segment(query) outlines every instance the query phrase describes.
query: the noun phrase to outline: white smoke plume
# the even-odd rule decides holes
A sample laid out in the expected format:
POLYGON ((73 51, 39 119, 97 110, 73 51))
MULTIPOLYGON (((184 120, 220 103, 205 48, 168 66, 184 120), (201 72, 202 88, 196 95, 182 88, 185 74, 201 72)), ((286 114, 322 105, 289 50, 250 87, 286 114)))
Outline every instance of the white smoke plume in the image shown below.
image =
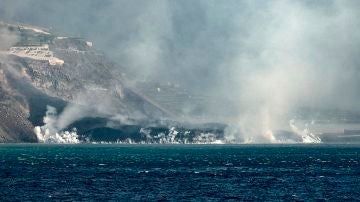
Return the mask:
POLYGON ((80 143, 78 136, 75 129, 72 131, 60 131, 58 125, 58 119, 57 112, 56 108, 55 108, 51 106, 47 106, 47 109, 46 114, 43 119, 44 125, 42 126, 36 126, 34 129, 34 133, 35 133, 37 137, 39 142, 44 143, 66 144, 75 144, 80 143))
POLYGON ((321 143, 321 138, 317 136, 311 132, 310 132, 309 128, 306 127, 305 129, 301 130, 295 125, 295 121, 296 120, 292 119, 289 121, 289 125, 291 129, 295 134, 299 135, 302 139, 302 143, 321 143))
MULTIPOLYGON (((235 132, 247 142, 250 135, 250 142, 276 142, 276 138, 271 131, 286 128, 286 122, 294 111, 300 107, 325 107, 333 108, 344 107, 345 102, 339 101, 330 104, 332 97, 337 97, 335 89, 345 87, 338 76, 344 73, 343 65, 350 65, 353 61, 343 61, 343 64, 339 63, 342 59, 338 56, 332 65, 326 62, 335 58, 330 58, 326 54, 329 50, 322 49, 320 44, 316 44, 325 41, 329 44, 336 46, 342 43, 346 43, 343 38, 335 39, 326 32, 333 32, 332 27, 348 26, 348 21, 354 21, 353 15, 345 12, 352 9, 337 1, 332 4, 335 14, 325 14, 315 8, 308 7, 301 2, 275 1, 262 8, 258 7, 258 11, 255 11, 254 20, 250 29, 251 34, 244 43, 243 36, 239 38, 239 43, 246 46, 255 52, 241 52, 230 65, 233 69, 232 79, 237 86, 239 106, 242 111, 235 126, 239 130, 235 132), (271 20, 261 18, 266 17, 271 20)), ((290 120, 290 129, 303 137, 303 142, 317 143, 321 141, 307 131, 300 131, 290 120)), ((342 97, 349 101, 350 97, 342 97)), ((347 78, 353 80, 357 78, 347 78)), ((354 38, 357 43, 359 40, 354 38)), ((334 36, 339 34, 335 32, 334 36)))
POLYGON ((79 93, 73 103, 69 103, 58 117, 57 120, 57 125, 59 130, 63 130, 76 121, 86 117, 100 117, 107 118, 110 120, 109 124, 133 124, 132 119, 143 118, 141 114, 137 114, 133 111, 131 119, 128 115, 121 113, 119 108, 123 107, 120 99, 108 94, 103 93, 94 91, 89 92, 85 91, 86 92, 79 93), (120 113, 114 113, 118 111, 120 113))
MULTIPOLYGON (((95 46, 106 53, 115 61, 135 75, 134 79, 151 81, 176 82, 189 89, 195 94, 207 94, 217 102, 203 103, 203 107, 219 121, 227 123, 232 126, 226 129, 228 138, 238 142, 258 142, 277 143, 279 139, 274 131, 281 129, 291 130, 298 134, 289 122, 299 108, 348 110, 356 112, 360 111, 358 86, 360 86, 359 66, 360 42, 360 2, 355 0, 303 1, 294 0, 254 1, 243 0, 225 1, 200 0, 190 1, 152 1, 136 0, 132 1, 114 0, 96 2, 83 0, 75 1, 35 0, 31 1, 0 1, 0 17, 13 21, 18 21, 48 27, 57 27, 57 31, 85 37, 94 42, 95 46), (65 17, 69 23, 63 23, 65 17)), ((66 126, 71 120, 72 114, 67 112, 63 115, 65 120, 61 125, 66 126)), ((191 105, 184 110, 197 108, 191 105)))

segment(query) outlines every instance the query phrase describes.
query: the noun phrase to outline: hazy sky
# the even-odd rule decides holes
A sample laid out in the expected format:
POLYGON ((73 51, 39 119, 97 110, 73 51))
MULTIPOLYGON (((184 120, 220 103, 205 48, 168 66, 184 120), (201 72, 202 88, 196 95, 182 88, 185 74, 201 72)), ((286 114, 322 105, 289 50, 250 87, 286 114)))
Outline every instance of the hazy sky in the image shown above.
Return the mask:
POLYGON ((57 32, 65 35, 80 36, 93 41, 96 48, 104 52, 121 66, 129 69, 142 79, 168 81, 178 83, 194 91, 230 99, 239 113, 240 122, 249 120, 263 122, 267 116, 274 120, 299 107, 336 108, 360 111, 360 1, 354 0, 283 1, 253 0, 216 1, 210 0, 163 1, 159 0, 104 0, 100 1, 78 0, 0 0, 0 18, 10 21, 27 23, 51 28, 57 32))

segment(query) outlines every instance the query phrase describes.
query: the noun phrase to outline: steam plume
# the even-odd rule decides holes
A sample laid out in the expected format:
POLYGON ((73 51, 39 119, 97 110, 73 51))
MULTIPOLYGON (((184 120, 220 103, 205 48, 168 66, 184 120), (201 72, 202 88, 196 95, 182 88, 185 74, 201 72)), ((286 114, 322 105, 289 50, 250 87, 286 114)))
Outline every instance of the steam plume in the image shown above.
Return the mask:
MULTIPOLYGON (((112 0, 97 2, 91 2, 83 0, 62 2, 50 0, 19 1, 13 0, 0 2, 0 17, 12 21, 17 21, 49 27, 57 27, 57 31, 85 37, 94 42, 94 46, 107 53, 113 60, 118 62, 121 70, 132 75, 134 80, 150 82, 167 82, 178 83, 183 87, 191 90, 193 94, 207 95, 216 102, 204 102, 202 107, 208 112, 209 119, 229 123, 227 136, 240 142, 278 142, 275 130, 282 129, 292 130, 289 120, 293 119, 297 111, 302 108, 330 110, 335 109, 359 112, 360 61, 358 56, 360 52, 360 3, 356 1, 343 1, 339 0, 327 1, 228 1, 224 2, 212 1, 171 2, 167 1, 118 1, 112 0), (63 23, 64 16, 67 23, 63 23)), ((197 108, 189 104, 184 111, 197 108)))

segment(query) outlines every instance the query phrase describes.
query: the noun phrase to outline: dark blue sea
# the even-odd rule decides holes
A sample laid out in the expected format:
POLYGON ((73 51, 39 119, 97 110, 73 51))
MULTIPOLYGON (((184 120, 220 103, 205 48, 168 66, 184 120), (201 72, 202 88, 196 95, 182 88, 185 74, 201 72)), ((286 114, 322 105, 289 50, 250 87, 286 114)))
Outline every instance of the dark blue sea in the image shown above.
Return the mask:
POLYGON ((20 144, 15 145, 3 144, 0 148, 0 201, 126 201, 262 201, 351 201, 360 200, 360 146, 354 145, 62 145, 20 144))

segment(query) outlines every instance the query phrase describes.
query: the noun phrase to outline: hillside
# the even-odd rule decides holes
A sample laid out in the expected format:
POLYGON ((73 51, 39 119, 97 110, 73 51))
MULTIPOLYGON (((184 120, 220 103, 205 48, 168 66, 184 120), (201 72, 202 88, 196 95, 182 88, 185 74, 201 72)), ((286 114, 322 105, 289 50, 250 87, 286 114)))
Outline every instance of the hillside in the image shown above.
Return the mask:
MULTIPOLYGON (((100 53, 92 48, 92 43, 79 38, 65 37, 59 37, 41 29, 28 26, 1 23, 0 28, 3 37, 12 38, 16 37, 16 41, 9 47, 1 47, 0 74, 0 142, 36 142, 33 130, 34 126, 42 124, 47 104, 54 107, 61 113, 67 105, 78 105, 91 114, 90 116, 111 117, 115 119, 119 113, 128 120, 148 120, 155 116, 167 117, 166 111, 145 96, 124 85, 121 72, 100 53)), ((77 112, 78 119, 89 115, 82 112, 77 112)), ((62 127, 66 127, 71 121, 62 127)))

